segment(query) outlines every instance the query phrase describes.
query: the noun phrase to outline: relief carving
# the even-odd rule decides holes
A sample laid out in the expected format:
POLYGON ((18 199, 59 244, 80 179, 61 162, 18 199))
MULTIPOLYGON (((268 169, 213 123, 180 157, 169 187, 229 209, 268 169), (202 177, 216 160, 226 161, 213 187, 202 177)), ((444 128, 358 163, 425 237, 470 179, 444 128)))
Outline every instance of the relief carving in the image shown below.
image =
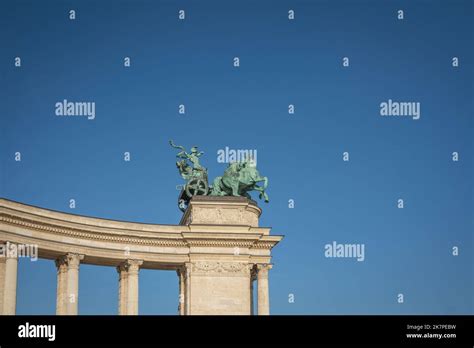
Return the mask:
MULTIPOLYGON (((258 223, 258 219, 256 215, 250 212, 246 212, 244 208, 235 209, 225 208, 204 208, 194 208, 191 213, 192 217, 192 223, 206 223, 213 224, 236 225, 249 225, 254 226, 258 223)), ((189 223, 189 220, 185 222, 189 223)))
POLYGON ((198 273, 229 274, 249 274, 250 271, 247 263, 239 262, 215 262, 200 261, 192 263, 192 273, 198 273))

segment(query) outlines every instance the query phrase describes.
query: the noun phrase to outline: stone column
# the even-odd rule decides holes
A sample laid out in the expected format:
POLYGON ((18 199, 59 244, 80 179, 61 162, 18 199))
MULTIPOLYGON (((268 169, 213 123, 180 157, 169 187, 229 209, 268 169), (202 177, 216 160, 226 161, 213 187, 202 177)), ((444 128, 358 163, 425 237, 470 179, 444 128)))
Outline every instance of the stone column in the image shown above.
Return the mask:
POLYGON ((17 251, 17 244, 7 243, 6 246, 6 252, 4 277, 3 286, 3 314, 8 315, 15 315, 16 311, 17 279, 18 262, 17 251))
POLYGON ((66 254, 67 265, 66 286, 67 290, 66 295, 66 314, 71 315, 78 315, 78 300, 79 278, 79 271, 80 261, 84 259, 84 255, 82 255, 71 253, 66 254))
POLYGON ((128 288, 128 262, 123 262, 117 267, 117 271, 119 275, 119 279, 118 300, 118 315, 127 315, 127 306, 128 294, 127 296, 128 288))
POLYGON ((139 260, 127 260, 128 267, 127 292, 127 315, 138 315, 138 307, 139 299, 138 301, 139 293, 139 283, 138 279, 139 267, 142 265, 143 261, 139 260))
POLYGON ((185 286, 184 293, 184 315, 191 315, 191 308, 190 310, 191 304, 191 263, 186 263, 184 268, 184 288, 185 286))
POLYGON ((254 282, 257 278, 257 272, 254 265, 252 263, 250 266, 249 264, 250 272, 250 315, 254 315, 254 282))
POLYGON ((258 286, 258 315, 269 315, 269 296, 268 275, 268 271, 271 269, 272 265, 268 264, 258 264, 257 266, 258 274, 257 272, 258 286))
POLYGON ((180 315, 184 315, 185 313, 185 272, 186 272, 184 267, 177 268, 177 272, 179 280, 179 295, 178 314, 180 315))
MULTIPOLYGON (((2 255, 0 255, 0 315, 3 314, 3 307, 4 291, 5 277, 6 259, 7 258, 2 255)), ((4 248, 4 244, 0 244, 0 247, 4 248)))
POLYGON ((56 313, 58 315, 63 315, 67 314, 67 310, 66 306, 67 302, 67 260, 66 256, 62 256, 55 260, 55 262, 57 269, 57 290, 56 313))

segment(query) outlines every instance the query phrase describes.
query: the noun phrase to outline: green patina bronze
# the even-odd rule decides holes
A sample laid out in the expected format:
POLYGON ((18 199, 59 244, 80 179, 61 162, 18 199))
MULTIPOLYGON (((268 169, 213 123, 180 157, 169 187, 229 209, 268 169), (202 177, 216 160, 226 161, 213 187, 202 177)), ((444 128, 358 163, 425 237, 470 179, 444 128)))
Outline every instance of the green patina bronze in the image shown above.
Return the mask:
POLYGON ((210 195, 213 196, 243 196, 252 199, 248 193, 250 191, 260 191, 259 198, 264 198, 266 203, 269 201, 268 196, 265 191, 268 185, 268 177, 261 177, 254 164, 250 161, 246 161, 244 162, 237 162, 231 163, 225 171, 223 177, 216 177, 213 182, 212 189, 210 195), (257 184, 263 181, 263 187, 257 184))
POLYGON ((212 186, 209 186, 207 169, 200 164, 199 159, 205 152, 199 152, 197 147, 192 147, 190 153, 187 153, 184 147, 175 145, 171 139, 169 144, 180 151, 176 156, 178 159, 176 165, 182 178, 187 181, 181 191, 178 204, 179 208, 184 211, 192 197, 198 195, 221 196, 241 196, 251 199, 249 191, 258 191, 260 199, 264 198, 265 202, 269 202, 268 194, 265 191, 268 185, 268 178, 260 176, 255 164, 251 161, 235 162, 230 164, 222 176, 219 176, 214 179, 212 186), (260 187, 259 183, 263 183, 260 187))

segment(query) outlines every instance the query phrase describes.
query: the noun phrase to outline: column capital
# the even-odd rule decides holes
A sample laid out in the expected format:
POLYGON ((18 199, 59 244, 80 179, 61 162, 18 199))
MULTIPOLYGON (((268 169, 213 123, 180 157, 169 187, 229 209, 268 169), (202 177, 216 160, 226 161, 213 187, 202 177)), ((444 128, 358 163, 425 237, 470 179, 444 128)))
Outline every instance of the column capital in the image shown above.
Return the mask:
POLYGON ((65 255, 65 261, 67 262, 68 268, 71 268, 78 269, 81 261, 84 259, 84 255, 73 253, 69 253, 65 255))
POLYGON ((248 268, 250 272, 250 277, 251 281, 253 281, 257 279, 257 271, 256 264, 250 264, 249 263, 248 268))
POLYGON ((65 271, 67 268, 67 259, 66 255, 64 255, 59 257, 54 261, 56 266, 59 272, 60 271, 65 271))
POLYGON ((263 264, 256 264, 256 269, 257 267, 258 271, 263 270, 268 270, 266 271, 270 270, 273 266, 273 264, 267 263, 263 264))
POLYGON ((257 264, 256 267, 257 271, 258 269, 257 276, 259 278, 268 277, 268 271, 274 266, 271 264, 257 264))
POLYGON ((192 266, 193 263, 191 262, 185 262, 183 266, 182 266, 185 272, 184 272, 186 277, 190 277, 189 276, 191 272, 192 266))
POLYGON ((183 264, 183 266, 179 266, 176 270, 178 277, 185 277, 186 275, 186 268, 183 264))
POLYGON ((134 274, 138 274, 139 269, 142 264, 143 264, 143 260, 137 260, 127 259, 127 260, 121 263, 117 268, 118 272, 126 271, 126 272, 134 274))
POLYGON ((185 265, 181 265, 180 267, 179 265, 177 269, 176 267, 176 273, 179 275, 177 276, 184 275, 182 276, 186 275, 186 267, 185 265))
POLYGON ((128 264, 125 260, 124 262, 120 263, 116 268, 117 271, 120 275, 123 272, 128 272, 129 265, 128 264))
POLYGON ((8 242, 10 241, 6 241, 1 243, 0 242, 0 246, 2 250, 2 256, 6 259, 18 259, 18 247, 16 243, 8 242))

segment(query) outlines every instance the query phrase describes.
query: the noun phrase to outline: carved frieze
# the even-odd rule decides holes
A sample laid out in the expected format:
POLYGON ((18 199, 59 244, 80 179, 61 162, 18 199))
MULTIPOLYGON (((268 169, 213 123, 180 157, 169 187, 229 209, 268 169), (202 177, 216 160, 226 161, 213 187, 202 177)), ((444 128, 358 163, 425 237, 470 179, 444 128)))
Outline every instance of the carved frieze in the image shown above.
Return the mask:
POLYGON ((253 212, 247 211, 243 208, 226 208, 204 207, 200 207, 198 208, 194 208, 190 215, 191 221, 188 222, 203 224, 212 224, 235 225, 245 225, 256 226, 258 223, 258 218, 253 212))
POLYGON ((250 271, 247 263, 241 262, 229 262, 207 261, 198 261, 192 263, 192 274, 208 274, 237 275, 249 275, 250 271))

